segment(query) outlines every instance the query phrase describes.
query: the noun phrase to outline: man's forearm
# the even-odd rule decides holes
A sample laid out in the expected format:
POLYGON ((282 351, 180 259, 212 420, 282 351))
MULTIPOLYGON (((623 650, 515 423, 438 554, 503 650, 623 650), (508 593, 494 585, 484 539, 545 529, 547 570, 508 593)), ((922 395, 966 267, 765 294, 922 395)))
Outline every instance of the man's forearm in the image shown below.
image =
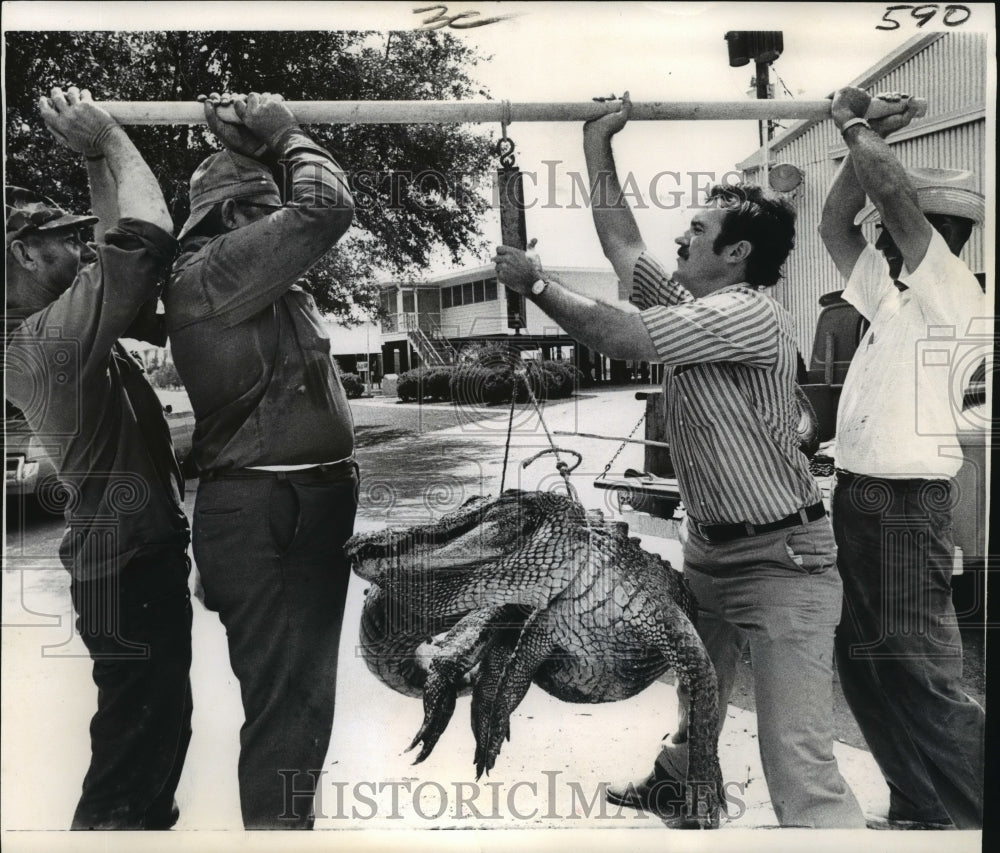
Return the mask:
POLYGON ((639 313, 626 311, 619 307, 591 299, 572 292, 557 282, 551 282, 540 297, 535 298, 538 306, 550 317, 562 326, 569 336, 613 359, 626 360, 656 361, 658 356, 639 313))
POLYGON ((281 142, 280 167, 286 170, 284 175, 289 192, 289 200, 298 204, 342 209, 348 216, 344 228, 348 227, 353 216, 354 205, 346 174, 332 156, 299 131, 286 135, 281 142))
POLYGON ((917 193, 906 170, 893 154, 884 139, 875 131, 860 123, 847 129, 844 134, 858 181, 878 210, 883 225, 888 231, 902 255, 907 269, 915 270, 922 261, 930 241, 932 229, 921 210, 917 193))
POLYGON ((173 225, 159 185, 151 170, 122 128, 116 126, 102 140, 101 149, 116 186, 118 215, 122 218, 136 218, 153 224, 172 234, 173 225))
POLYGON ((918 198, 905 169, 892 152, 887 142, 873 130, 863 125, 855 125, 847 130, 844 137, 849 149, 848 159, 852 164, 861 191, 867 194, 885 220, 887 210, 891 219, 892 210, 905 203, 919 209, 918 198))
POLYGON ((105 231, 115 226, 120 217, 118 207, 116 183, 108 165, 106 157, 87 157, 86 161, 93 213, 100 220, 94 225, 95 238, 97 242, 102 241, 105 231))
POLYGON ((854 225, 854 219, 865 203, 865 193, 857 177, 850 153, 848 154, 838 171, 831 186, 823 208, 819 231, 824 244, 842 276, 849 277, 866 243, 860 227, 854 225))
POLYGON ((858 179, 851 154, 848 153, 838 170, 831 185, 823 208, 820 227, 822 232, 828 230, 861 230, 853 224, 855 216, 864 207, 866 196, 865 191, 858 179))
POLYGON ((591 207, 593 220, 604 254, 612 263, 620 280, 624 282, 630 281, 632 267, 645 246, 634 216, 625 199, 617 173, 609 137, 584 133, 584 150, 591 190, 591 207))

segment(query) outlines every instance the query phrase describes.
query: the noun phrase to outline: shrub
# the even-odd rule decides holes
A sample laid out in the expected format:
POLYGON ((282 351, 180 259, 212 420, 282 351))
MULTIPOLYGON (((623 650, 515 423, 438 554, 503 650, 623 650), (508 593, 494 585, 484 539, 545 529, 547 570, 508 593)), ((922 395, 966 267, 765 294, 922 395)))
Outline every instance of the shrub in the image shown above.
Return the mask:
POLYGON ((182 387, 182 382, 173 362, 166 362, 150 372, 148 376, 150 382, 154 387, 174 389, 182 387))
POLYGON ((354 373, 342 373, 341 379, 346 395, 350 399, 360 398, 364 392, 364 384, 360 377, 354 373))
POLYGON ((483 387, 485 402, 490 403, 509 403, 514 387, 514 378, 512 370, 487 370, 483 387))
POLYGON ((518 350, 501 341, 486 341, 466 345, 460 352, 459 357, 460 365, 472 364, 493 369, 512 368, 520 363, 520 355, 518 350))
POLYGON ((450 379, 450 397, 458 405, 481 405, 489 402, 486 389, 493 371, 471 362, 461 363, 452 371, 450 379))
POLYGON ((523 362, 511 357, 511 351, 501 345, 483 347, 474 352, 486 362, 470 357, 461 359, 458 365, 438 367, 422 367, 400 374, 397 385, 397 394, 401 401, 415 401, 423 398, 440 401, 451 401, 459 405, 505 404, 510 402, 511 394, 515 392, 515 368, 519 370, 516 380, 516 401, 525 404, 529 398, 525 384, 526 379, 537 401, 570 397, 582 381, 582 374, 569 362, 547 361, 531 361, 523 362))
POLYGON ((449 366, 427 368, 424 377, 424 395, 435 401, 448 401, 452 399, 451 388, 451 380, 455 369, 449 366))
POLYGON ((528 391, 529 386, 536 400, 540 402, 547 398, 545 375, 541 363, 536 361, 528 361, 525 365, 523 370, 516 378, 516 398, 518 402, 528 402, 529 398, 528 391))
POLYGON ((425 399, 440 401, 447 401, 452 398, 451 389, 451 379, 455 369, 450 366, 441 366, 431 367, 423 366, 400 374, 397 383, 397 395, 400 400, 410 402, 425 399))
POLYGON ((425 368, 418 368, 400 374, 397 381, 397 396, 401 401, 408 402, 419 400, 423 392, 422 385, 422 381, 425 368))
POLYGON ((546 387, 549 398, 563 398, 572 396, 583 381, 583 375, 571 362, 550 360, 542 363, 542 368, 545 373, 546 387))

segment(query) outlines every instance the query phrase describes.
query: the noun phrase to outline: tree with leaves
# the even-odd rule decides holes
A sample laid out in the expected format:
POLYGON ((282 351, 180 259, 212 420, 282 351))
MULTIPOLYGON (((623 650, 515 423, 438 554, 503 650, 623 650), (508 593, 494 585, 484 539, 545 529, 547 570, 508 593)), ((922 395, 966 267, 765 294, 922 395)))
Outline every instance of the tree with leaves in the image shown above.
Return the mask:
MULTIPOLYGON (((40 190, 71 210, 84 211, 90 202, 85 169, 77 156, 53 143, 38 117, 37 99, 54 85, 87 87, 98 101, 190 101, 213 92, 278 91, 288 100, 456 100, 484 93, 469 75, 482 58, 449 33, 433 32, 26 32, 6 32, 6 183, 40 190)), ((379 304, 375 276, 386 273, 418 275, 436 249, 444 249, 457 265, 467 252, 480 254, 485 245, 479 228, 489 201, 474 189, 489 179, 493 156, 490 136, 464 125, 429 124, 425 125, 316 125, 306 129, 343 164, 355 183, 356 213, 352 231, 300 282, 312 293, 321 311, 344 321, 354 318, 359 308, 374 315, 379 304)), ((156 174, 177 226, 188 214, 188 180, 201 159, 220 147, 205 126, 130 126, 129 133, 156 174)))

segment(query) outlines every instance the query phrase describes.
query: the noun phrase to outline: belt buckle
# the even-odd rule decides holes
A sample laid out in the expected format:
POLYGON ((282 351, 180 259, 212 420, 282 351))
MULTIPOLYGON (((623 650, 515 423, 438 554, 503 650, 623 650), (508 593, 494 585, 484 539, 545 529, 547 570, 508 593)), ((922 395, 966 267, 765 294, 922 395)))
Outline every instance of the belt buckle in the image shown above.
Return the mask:
POLYGON ((693 519, 695 527, 700 536, 707 541, 711 542, 712 539, 707 530, 711 525, 704 524, 696 520, 693 519))

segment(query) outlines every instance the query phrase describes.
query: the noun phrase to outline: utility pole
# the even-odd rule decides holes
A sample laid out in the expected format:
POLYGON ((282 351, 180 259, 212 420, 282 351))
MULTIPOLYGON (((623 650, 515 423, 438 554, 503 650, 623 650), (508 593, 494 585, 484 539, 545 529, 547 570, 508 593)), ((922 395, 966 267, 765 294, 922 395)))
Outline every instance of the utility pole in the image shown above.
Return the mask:
MULTIPOLYGON (((755 62, 755 75, 756 97, 760 100, 766 100, 771 98, 769 75, 770 64, 781 56, 783 49, 783 33, 779 31, 728 31, 724 37, 728 45, 730 67, 743 67, 751 61, 755 62)), ((759 122, 759 136, 760 144, 763 148, 773 137, 774 126, 771 119, 767 118, 759 122)), ((768 168, 767 158, 768 154, 765 148, 764 174, 768 168)))

